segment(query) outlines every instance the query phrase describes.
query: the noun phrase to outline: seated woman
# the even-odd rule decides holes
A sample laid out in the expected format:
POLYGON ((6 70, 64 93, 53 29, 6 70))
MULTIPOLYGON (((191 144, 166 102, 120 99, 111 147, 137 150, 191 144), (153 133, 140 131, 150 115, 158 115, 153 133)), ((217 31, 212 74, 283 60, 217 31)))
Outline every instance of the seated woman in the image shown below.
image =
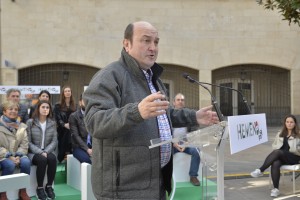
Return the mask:
POLYGON ((57 159, 55 154, 55 150, 57 145, 57 137, 56 122, 52 118, 52 111, 51 104, 47 101, 39 101, 31 119, 28 120, 27 123, 28 128, 27 128, 29 143, 29 152, 28 156, 31 160, 33 165, 37 165, 36 174, 37 184, 38 184, 36 192, 37 198, 40 200, 55 199, 55 194, 52 185, 55 177, 57 166, 57 159), (47 168, 47 183, 44 191, 43 183, 46 172, 47 168))
MULTIPOLYGON (((44 100, 45 101, 49 101, 50 103, 51 97, 51 93, 50 95, 49 91, 45 90, 41 90, 38 96, 38 101, 44 100)), ((30 107, 29 118, 32 118, 34 112, 37 106, 37 103, 35 104, 34 105, 30 107)))
MULTIPOLYGON (((19 167, 21 173, 25 173, 29 175, 30 171, 31 164, 29 158, 27 157, 28 149, 28 139, 26 130, 27 126, 23 123, 17 121, 18 117, 18 113, 19 107, 18 103, 10 101, 2 103, 3 114, 0 118, 0 167, 2 171, 2 176, 9 175, 14 173, 15 168, 19 167)), ((19 198, 22 200, 30 200, 30 199, 26 192, 25 188, 19 190, 19 198)), ((0 192, 0 199, 3 200, 7 199, 6 192, 0 192)))
POLYGON ((263 172, 269 167, 271 166, 271 175, 273 183, 274 189, 271 190, 270 196, 276 197, 280 194, 279 190, 280 170, 281 165, 290 165, 299 164, 300 158, 300 151, 297 147, 300 141, 300 136, 299 127, 295 116, 289 115, 284 118, 284 124, 282 130, 278 133, 272 146, 274 150, 268 155, 263 164, 260 168, 250 173, 252 177, 258 177, 263 176, 263 172))

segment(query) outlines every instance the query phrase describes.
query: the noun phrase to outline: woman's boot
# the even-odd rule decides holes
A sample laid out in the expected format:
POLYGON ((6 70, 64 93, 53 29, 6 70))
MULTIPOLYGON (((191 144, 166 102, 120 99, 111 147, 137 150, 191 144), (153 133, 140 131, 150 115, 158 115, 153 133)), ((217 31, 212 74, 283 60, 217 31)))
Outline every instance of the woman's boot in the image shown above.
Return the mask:
POLYGON ((22 200, 30 200, 30 197, 27 195, 26 190, 25 188, 21 189, 19 191, 19 199, 22 200))
POLYGON ((8 200, 6 193, 7 192, 1 192, 0 195, 0 200, 8 200))

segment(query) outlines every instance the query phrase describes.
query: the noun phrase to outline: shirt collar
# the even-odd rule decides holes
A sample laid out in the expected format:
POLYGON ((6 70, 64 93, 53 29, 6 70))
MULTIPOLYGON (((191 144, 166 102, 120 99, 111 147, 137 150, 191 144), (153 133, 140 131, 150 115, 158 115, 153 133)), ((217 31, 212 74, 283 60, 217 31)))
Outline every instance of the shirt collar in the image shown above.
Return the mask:
POLYGON ((142 69, 143 72, 148 82, 152 81, 153 73, 151 69, 146 70, 142 69))

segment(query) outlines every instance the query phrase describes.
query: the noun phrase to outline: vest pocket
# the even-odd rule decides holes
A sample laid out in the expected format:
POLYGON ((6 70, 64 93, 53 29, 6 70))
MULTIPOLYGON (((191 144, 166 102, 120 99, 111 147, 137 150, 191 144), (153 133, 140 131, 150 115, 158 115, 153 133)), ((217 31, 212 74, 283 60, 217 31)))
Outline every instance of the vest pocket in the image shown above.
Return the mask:
POLYGON ((105 161, 103 167, 103 189, 107 191, 114 191, 137 190, 142 190, 147 188, 150 186, 152 173, 151 172, 152 168, 151 164, 149 147, 144 146, 138 146, 133 147, 114 147, 113 149, 109 149, 113 152, 107 152, 103 155, 105 161), (111 166, 107 161, 111 160, 111 166))

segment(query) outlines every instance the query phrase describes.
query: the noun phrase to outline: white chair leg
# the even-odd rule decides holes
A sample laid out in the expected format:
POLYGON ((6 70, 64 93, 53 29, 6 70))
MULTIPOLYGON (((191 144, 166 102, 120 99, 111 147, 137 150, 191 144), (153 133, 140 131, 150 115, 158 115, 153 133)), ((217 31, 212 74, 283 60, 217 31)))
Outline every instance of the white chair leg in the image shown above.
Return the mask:
POLYGON ((280 169, 280 173, 282 174, 282 182, 284 182, 284 173, 289 172, 289 173, 292 172, 292 179, 291 179, 293 183, 292 182, 293 186, 293 194, 297 193, 296 192, 296 182, 295 184, 296 178, 296 171, 300 169, 300 164, 295 164, 297 165, 282 165, 280 169))
POLYGON ((293 178, 292 176, 293 180, 293 194, 295 194, 295 171, 293 171, 293 178))

